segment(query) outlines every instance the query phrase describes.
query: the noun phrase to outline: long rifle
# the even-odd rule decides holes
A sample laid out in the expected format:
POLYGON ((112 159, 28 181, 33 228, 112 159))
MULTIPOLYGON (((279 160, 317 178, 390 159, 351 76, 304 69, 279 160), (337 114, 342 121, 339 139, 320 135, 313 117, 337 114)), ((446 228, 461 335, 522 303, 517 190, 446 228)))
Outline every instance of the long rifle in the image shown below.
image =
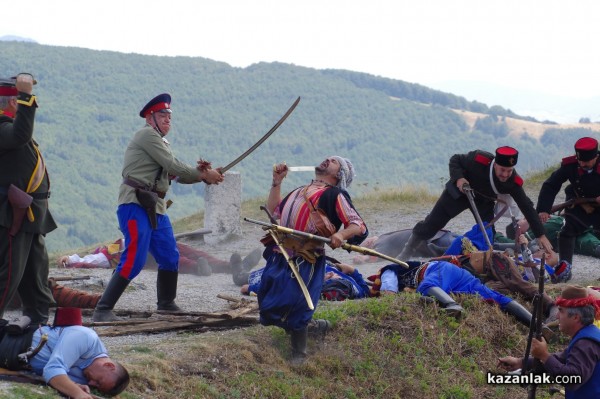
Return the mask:
MULTIPOLYGON (((266 230, 272 230, 305 238, 322 242, 327 244, 331 243, 331 239, 317 235, 281 226, 275 223, 269 223, 244 217, 244 221, 260 225, 266 230)), ((409 265, 397 259, 378 252, 372 249, 346 243, 344 243, 340 248, 350 251, 357 252, 362 254, 375 256, 389 261, 399 265, 405 268, 409 268, 409 265)))
MULTIPOLYGON (((525 354, 523 360, 522 375, 532 374, 529 371, 534 371, 539 367, 540 363, 539 359, 534 359, 531 369, 528 366, 533 336, 538 340, 542 340, 543 314, 543 300, 544 290, 545 268, 545 254, 542 254, 540 266, 540 272, 538 284, 538 290, 533 299, 534 309, 532 316, 525 354)), ((531 383, 527 386, 528 392, 528 399, 535 399, 537 384, 531 383)))
POLYGON ((558 212, 564 209, 584 204, 595 204, 597 203, 596 198, 573 198, 565 202, 557 204, 553 206, 552 207, 549 213, 553 213, 558 212))

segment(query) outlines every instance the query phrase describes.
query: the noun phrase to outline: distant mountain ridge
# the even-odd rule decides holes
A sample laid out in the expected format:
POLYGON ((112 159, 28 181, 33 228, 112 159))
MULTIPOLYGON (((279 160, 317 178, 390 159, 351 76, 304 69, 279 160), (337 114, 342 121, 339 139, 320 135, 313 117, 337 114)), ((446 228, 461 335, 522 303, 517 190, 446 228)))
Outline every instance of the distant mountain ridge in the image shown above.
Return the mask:
POLYGON ((462 81, 453 81, 437 82, 436 88, 469 98, 493 104, 511 104, 510 109, 522 115, 535 115, 539 121, 550 120, 562 123, 575 123, 582 118, 589 118, 594 122, 600 122, 600 95, 584 99, 572 97, 561 97, 549 94, 540 95, 537 91, 509 88, 484 82, 460 80, 462 81))
POLYGON ((36 43, 38 42, 30 38, 26 38, 18 36, 12 35, 3 35, 5 36, 0 36, 0 41, 8 41, 27 42, 36 43))
MULTIPOLYGON (((245 68, 234 68, 225 63, 198 57, 160 57, 0 40, 0 70, 9 75, 30 70, 39 82, 35 89, 39 104, 36 119, 35 137, 43 151, 52 181, 51 209, 60 227, 46 237, 50 250, 74 248, 115 239, 119 234, 115 213, 124 149, 135 131, 144 125, 137 113, 149 99, 162 92, 169 92, 173 98, 172 130, 167 137, 177 158, 192 165, 200 158, 209 159, 215 167, 225 165, 247 149, 271 127, 298 96, 302 98, 297 108, 273 136, 234 169, 242 174, 244 198, 265 197, 271 180, 271 168, 274 163, 286 161, 288 165, 315 165, 328 155, 338 154, 350 158, 356 167, 357 176, 351 190, 354 195, 367 190, 410 185, 423 185, 439 191, 448 176, 448 158, 453 154, 479 148, 492 151, 499 145, 514 145, 520 152, 518 169, 521 174, 553 164, 572 152, 572 144, 578 136, 598 134, 587 128, 560 130, 558 125, 548 124, 543 135, 511 135, 507 118, 536 123, 534 118, 518 115, 500 106, 491 106, 419 85, 345 70, 320 70, 279 63, 258 63, 245 68), (470 124, 457 110, 483 115, 470 124)), ((175 201, 168 214, 173 219, 194 213, 203 207, 203 184, 185 185, 173 184, 168 196, 175 201)), ((284 190, 303 184, 311 174, 294 173, 286 180, 284 190)))

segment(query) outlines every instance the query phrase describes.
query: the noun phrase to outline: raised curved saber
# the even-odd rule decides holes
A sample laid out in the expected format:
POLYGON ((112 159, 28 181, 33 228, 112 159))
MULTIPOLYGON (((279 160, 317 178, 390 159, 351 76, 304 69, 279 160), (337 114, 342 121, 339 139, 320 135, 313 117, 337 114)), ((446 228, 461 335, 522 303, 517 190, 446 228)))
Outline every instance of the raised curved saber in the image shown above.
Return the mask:
POLYGON ((294 110, 300 101, 300 97, 298 97, 292 105, 273 127, 259 140, 247 150, 233 161, 227 165, 223 167, 218 169, 222 175, 223 174, 241 161, 247 156, 251 153, 257 148, 275 132, 278 128, 287 118, 294 110))

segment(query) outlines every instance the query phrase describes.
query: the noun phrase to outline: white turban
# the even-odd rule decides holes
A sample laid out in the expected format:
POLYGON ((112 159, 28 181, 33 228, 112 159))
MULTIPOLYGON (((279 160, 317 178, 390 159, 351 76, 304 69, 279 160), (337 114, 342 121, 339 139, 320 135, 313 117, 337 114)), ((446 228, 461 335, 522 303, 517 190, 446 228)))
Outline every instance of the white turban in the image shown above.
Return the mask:
POLYGON ((337 176, 338 180, 337 187, 341 189, 346 190, 351 184, 355 175, 354 167, 349 159, 338 156, 333 156, 330 158, 336 159, 340 165, 340 169, 337 176))

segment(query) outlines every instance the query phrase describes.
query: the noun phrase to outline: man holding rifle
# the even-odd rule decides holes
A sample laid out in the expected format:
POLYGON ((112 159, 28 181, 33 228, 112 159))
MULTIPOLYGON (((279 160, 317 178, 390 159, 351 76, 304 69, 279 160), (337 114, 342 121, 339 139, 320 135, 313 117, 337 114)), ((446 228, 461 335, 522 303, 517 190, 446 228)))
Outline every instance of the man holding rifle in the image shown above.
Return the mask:
MULTIPOLYGON (((565 352, 550 354, 545 340, 532 339, 531 354, 535 359, 540 360, 545 371, 553 376, 559 375, 564 376, 581 377, 573 384, 565 384, 567 398, 579 398, 584 399, 600 397, 600 329, 593 324, 595 319, 600 318, 600 301, 591 295, 585 287, 566 285, 556 302, 559 307, 559 313, 558 318, 560 331, 572 338, 565 352)), ((508 356, 499 359, 499 365, 509 371, 514 371, 525 366, 522 358, 508 356)))
POLYGON ((574 146, 575 155, 563 158, 560 166, 543 184, 538 198, 537 209, 541 220, 545 223, 549 219, 553 203, 563 184, 568 180, 569 184, 565 189, 566 201, 574 200, 574 206, 565 209, 565 223, 559 234, 558 241, 558 250, 560 259, 572 263, 576 238, 592 226, 596 230, 600 229, 600 165, 598 161, 598 141, 590 137, 584 137, 577 140, 574 146))
MULTIPOLYGON (((326 260, 323 242, 279 233, 272 233, 271 240, 262 239, 266 247, 263 255, 267 261, 257 294, 260 311, 260 322, 264 325, 275 325, 282 328, 290 334, 292 350, 292 364, 301 364, 305 361, 308 330, 309 325, 323 337, 330 323, 324 320, 312 320, 314 309, 319 299, 324 278, 326 260)), ((297 188, 282 199, 281 192, 281 185, 288 172, 287 166, 283 164, 276 165, 273 169, 273 179, 267 202, 267 209, 272 215, 273 220, 280 219, 280 225, 300 231, 330 238, 330 246, 335 249, 343 245, 345 241, 354 245, 360 244, 368 234, 366 225, 354 207, 346 190, 351 184, 355 174, 353 165, 349 160, 338 156, 330 156, 315 168, 315 178, 308 185, 297 188)))
POLYGON ((499 194, 507 194, 511 196, 529 223, 538 240, 540 247, 546 251, 550 251, 552 246, 544 234, 543 226, 533 206, 532 201, 528 198, 523 189, 523 179, 519 176, 514 168, 518 159, 518 151, 512 147, 504 146, 496 149, 495 156, 488 152, 480 150, 472 151, 466 154, 456 154, 451 157, 449 163, 450 178, 441 196, 428 216, 414 226, 412 234, 398 258, 405 260, 413 256, 414 250, 423 241, 432 237, 452 219, 470 207, 470 203, 465 192, 465 187, 470 187, 474 196, 474 203, 482 221, 489 222, 494 218, 494 205, 499 194))

